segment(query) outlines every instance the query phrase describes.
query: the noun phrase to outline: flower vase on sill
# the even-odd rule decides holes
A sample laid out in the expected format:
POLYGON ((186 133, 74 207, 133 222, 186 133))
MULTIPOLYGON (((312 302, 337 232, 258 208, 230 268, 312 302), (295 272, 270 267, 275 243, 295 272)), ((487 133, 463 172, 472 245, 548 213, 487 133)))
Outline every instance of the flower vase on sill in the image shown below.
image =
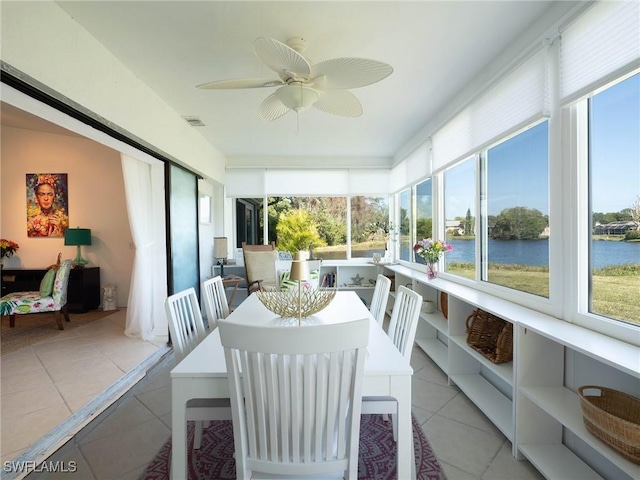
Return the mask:
POLYGON ((428 263, 427 261, 427 279, 432 280, 436 278, 438 273, 437 268, 437 262, 433 262, 429 261, 428 263))
POLYGON ((431 238, 421 240, 415 243, 413 249, 416 255, 422 258, 426 261, 427 271, 427 277, 430 281, 437 277, 437 264, 441 256, 448 251, 452 251, 453 247, 440 240, 434 242, 431 238))

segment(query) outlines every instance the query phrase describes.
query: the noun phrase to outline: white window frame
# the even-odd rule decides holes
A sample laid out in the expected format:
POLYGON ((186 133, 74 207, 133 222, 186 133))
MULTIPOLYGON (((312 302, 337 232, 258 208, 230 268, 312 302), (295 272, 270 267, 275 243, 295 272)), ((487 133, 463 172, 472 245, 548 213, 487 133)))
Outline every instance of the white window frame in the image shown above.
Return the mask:
MULTIPOLYGON (((591 237, 589 215, 592 215, 590 204, 588 144, 589 140, 588 121, 588 98, 584 98, 575 104, 567 107, 567 120, 570 124, 569 146, 570 162, 573 167, 573 176, 578 180, 575 190, 575 201, 570 203, 575 205, 575 209, 570 209, 567 218, 573 218, 574 228, 577 235, 574 239, 573 255, 570 251, 565 253, 573 256, 574 270, 575 274, 565 276, 569 284, 566 304, 569 308, 565 315, 566 319, 586 328, 640 347, 640 327, 625 322, 589 312, 589 304, 591 277, 589 257, 589 244, 591 237)), ((616 81, 593 92, 590 97, 618 83, 632 75, 626 75, 616 81)))

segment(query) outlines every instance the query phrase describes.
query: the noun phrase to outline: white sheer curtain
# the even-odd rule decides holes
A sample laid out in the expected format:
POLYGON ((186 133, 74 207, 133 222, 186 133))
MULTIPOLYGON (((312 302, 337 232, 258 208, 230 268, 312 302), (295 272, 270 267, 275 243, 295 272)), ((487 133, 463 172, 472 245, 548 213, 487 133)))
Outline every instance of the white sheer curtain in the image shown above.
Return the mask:
POLYGON ((133 266, 127 309, 125 335, 148 340, 153 337, 154 327, 154 292, 153 286, 154 271, 153 252, 154 248, 153 207, 152 166, 146 162, 130 157, 122 152, 121 157, 130 227, 136 251, 133 266))

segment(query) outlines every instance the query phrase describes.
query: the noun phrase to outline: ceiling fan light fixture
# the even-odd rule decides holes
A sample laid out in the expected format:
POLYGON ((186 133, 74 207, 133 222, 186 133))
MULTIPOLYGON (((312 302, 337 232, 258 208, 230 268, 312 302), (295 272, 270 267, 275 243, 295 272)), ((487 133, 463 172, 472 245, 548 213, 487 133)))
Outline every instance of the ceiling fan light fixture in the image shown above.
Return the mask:
POLYGON ((288 108, 297 112, 302 111, 311 106, 319 99, 320 93, 312 88, 301 84, 292 84, 290 85, 284 86, 276 91, 276 95, 281 102, 288 108))
POLYGON ((268 122, 278 119, 291 110, 298 114, 312 106, 329 114, 346 117, 357 117, 362 115, 363 109, 359 101, 348 89, 367 86, 382 80, 393 72, 393 68, 385 63, 364 58, 350 57, 335 58, 312 65, 302 54, 306 47, 306 41, 299 37, 290 38, 287 45, 273 38, 259 37, 254 41, 254 52, 261 61, 278 75, 278 79, 258 78, 244 78, 215 81, 199 85, 198 88, 210 90, 280 87, 263 100, 259 107, 259 115, 263 120, 268 122))

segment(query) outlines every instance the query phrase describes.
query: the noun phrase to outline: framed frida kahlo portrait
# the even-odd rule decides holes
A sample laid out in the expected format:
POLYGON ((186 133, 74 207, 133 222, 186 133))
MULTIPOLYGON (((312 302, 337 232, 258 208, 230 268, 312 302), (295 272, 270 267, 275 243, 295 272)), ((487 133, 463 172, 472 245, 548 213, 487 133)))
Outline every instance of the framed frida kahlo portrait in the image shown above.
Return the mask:
POLYGON ((26 177, 27 228, 27 237, 62 237, 69 224, 68 215, 68 189, 67 174, 57 173, 28 173, 26 177))

